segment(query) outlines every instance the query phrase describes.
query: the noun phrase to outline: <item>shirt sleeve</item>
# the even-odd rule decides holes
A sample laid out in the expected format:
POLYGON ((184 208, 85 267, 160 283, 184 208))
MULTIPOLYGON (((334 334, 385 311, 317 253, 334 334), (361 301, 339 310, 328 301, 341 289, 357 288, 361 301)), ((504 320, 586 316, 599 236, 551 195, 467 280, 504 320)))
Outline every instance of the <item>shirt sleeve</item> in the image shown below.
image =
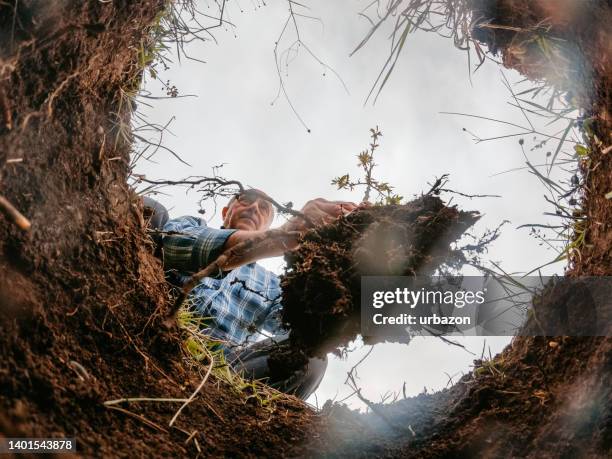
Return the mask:
POLYGON ((163 254, 164 266, 166 270, 175 270, 181 273, 191 273, 196 272, 213 262, 220 255, 227 240, 236 230, 232 229, 220 229, 210 228, 198 218, 186 216, 171 220, 164 225, 163 231, 167 233, 163 238, 163 254))

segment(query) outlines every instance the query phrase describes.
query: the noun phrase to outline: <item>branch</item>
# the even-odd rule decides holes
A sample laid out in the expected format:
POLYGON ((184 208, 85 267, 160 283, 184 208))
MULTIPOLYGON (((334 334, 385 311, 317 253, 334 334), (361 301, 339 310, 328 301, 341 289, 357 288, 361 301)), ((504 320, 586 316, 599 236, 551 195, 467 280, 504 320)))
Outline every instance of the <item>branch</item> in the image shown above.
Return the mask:
POLYGON ((173 427, 172 426, 182 411, 187 405, 193 401, 204 385, 209 377, 214 366, 214 359, 211 358, 211 360, 206 374, 196 389, 177 411, 169 423, 169 427, 173 427))
POLYGON ((193 179, 188 178, 176 181, 170 180, 151 180, 146 178, 145 175, 133 174, 137 179, 138 182, 142 182, 154 185, 188 185, 192 186, 200 185, 204 183, 214 183, 220 186, 227 186, 234 185, 238 187, 241 192, 245 190, 241 182, 234 180, 226 180, 214 177, 204 177, 193 179))
MULTIPOLYGON (((198 185, 214 185, 213 189, 202 188, 198 191, 206 192, 210 195, 219 194, 218 190, 223 187, 230 186, 236 186, 240 192, 244 192, 245 188, 242 183, 236 180, 226 180, 219 177, 200 177, 191 179, 190 177, 182 180, 172 181, 174 180, 149 180, 143 175, 137 174, 133 174, 138 183, 147 183, 156 186, 167 186, 187 185, 192 188, 198 185)), ((271 203, 279 213, 290 215, 294 217, 302 218, 309 226, 314 226, 313 221, 301 212, 295 210, 289 205, 284 205, 264 193, 254 190, 259 197, 271 203)), ((144 191, 151 191, 149 189, 144 191)), ((237 193, 230 193, 234 195, 237 193)))
POLYGON ((449 174, 443 174, 441 177, 437 178, 433 185, 432 184, 430 190, 424 194, 428 196, 431 195, 435 195, 439 194, 441 187, 445 185, 447 183, 449 174))
POLYGON ((27 231, 31 228, 31 224, 29 220, 24 216, 6 199, 0 194, 0 211, 10 220, 19 227, 22 231, 27 231))
POLYGON ((354 390, 358 398, 372 410, 372 412, 379 416, 383 421, 396 431, 403 432, 405 429, 395 423, 380 409, 378 405, 372 402, 366 398, 361 394, 361 389, 357 385, 353 375, 350 371, 347 377, 350 382, 349 386, 354 390))
POLYGON ((503 197, 499 195, 476 194, 470 195, 472 194, 467 194, 450 189, 440 188, 437 190, 440 192, 446 192, 459 195, 465 197, 472 199, 473 198, 483 198, 487 197, 499 198, 503 197))

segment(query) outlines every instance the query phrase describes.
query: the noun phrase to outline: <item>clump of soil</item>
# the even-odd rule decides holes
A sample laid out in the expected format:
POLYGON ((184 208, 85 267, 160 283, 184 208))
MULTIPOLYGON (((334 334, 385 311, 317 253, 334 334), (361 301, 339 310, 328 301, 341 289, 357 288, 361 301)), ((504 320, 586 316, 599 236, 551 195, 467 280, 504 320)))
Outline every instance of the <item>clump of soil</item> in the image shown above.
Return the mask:
POLYGON ((599 336, 608 336, 612 330, 612 284, 607 277, 568 277, 566 278, 552 278, 539 294, 533 298, 533 305, 527 320, 520 333, 524 336, 538 335, 543 336, 576 336, 580 337, 599 336))
POLYGON ((334 352, 356 338, 360 331, 360 304, 361 276, 401 276, 430 275, 444 265, 458 266, 463 260, 462 253, 449 247, 479 218, 477 213, 460 211, 455 207, 448 207, 436 196, 426 195, 405 205, 377 206, 355 212, 329 225, 309 231, 303 238, 299 249, 286 255, 288 266, 282 280, 283 300, 283 319, 290 326, 293 345, 308 354, 334 352))
POLYGON ((589 155, 580 161, 580 169, 584 182, 580 217, 585 217, 584 226, 577 227, 577 232, 586 234, 585 243, 570 254, 569 273, 587 275, 606 275, 612 265, 612 240, 609 221, 612 221, 612 202, 604 197, 611 190, 612 162, 608 146, 612 144, 612 54, 612 5, 609 0, 472 0, 465 5, 471 10, 473 19, 471 36, 488 47, 492 53, 500 55, 506 68, 514 69, 533 81, 554 89, 552 96, 564 94, 570 104, 583 110, 584 123, 580 123, 584 133, 589 155))
POLYGON ((608 0, 577 1, 573 0, 473 0, 467 4, 473 16, 472 37, 488 46, 492 53, 501 55, 504 66, 518 71, 534 81, 543 81, 561 91, 568 91, 570 98, 576 95, 578 104, 587 107, 603 101, 609 101, 609 83, 612 76, 612 33, 609 26, 612 14, 608 0), (601 88, 608 88, 604 99, 600 93, 601 88))

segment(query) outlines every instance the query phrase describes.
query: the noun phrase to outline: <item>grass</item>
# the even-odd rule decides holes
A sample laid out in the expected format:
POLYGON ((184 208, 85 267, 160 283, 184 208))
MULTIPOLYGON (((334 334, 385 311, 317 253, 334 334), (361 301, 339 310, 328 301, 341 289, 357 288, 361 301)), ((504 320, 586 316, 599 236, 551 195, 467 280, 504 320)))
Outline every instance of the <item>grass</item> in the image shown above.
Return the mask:
POLYGON ((391 44, 391 50, 366 100, 366 103, 376 91, 374 103, 386 84, 394 69, 406 42, 408 35, 418 31, 435 32, 445 37, 452 38, 456 47, 467 52, 468 58, 468 67, 471 73, 471 50, 475 49, 480 65, 485 59, 485 54, 478 43, 471 38, 471 31, 472 13, 470 9, 470 1, 466 0, 390 0, 385 6, 381 6, 381 2, 371 2, 358 14, 368 21, 371 26, 368 32, 351 53, 352 56, 368 43, 376 32, 382 29, 385 23, 392 23, 390 36, 391 44))
POLYGON ((117 108, 112 115, 115 134, 115 147, 120 141, 132 146, 132 159, 130 163, 130 173, 134 168, 137 161, 142 158, 149 160, 161 149, 169 153, 181 162, 185 163, 178 154, 162 144, 163 136, 172 120, 164 125, 152 124, 134 108, 141 104, 148 106, 147 99, 158 99, 182 97, 189 97, 193 95, 179 95, 178 89, 169 82, 160 80, 158 68, 168 69, 172 61, 170 57, 171 51, 176 50, 175 54, 178 60, 186 59, 204 62, 189 55, 187 49, 189 44, 194 42, 217 41, 211 31, 221 26, 234 26, 225 19, 225 8, 227 0, 214 1, 214 6, 218 11, 218 16, 210 15, 198 10, 200 4, 194 0, 166 0, 164 8, 157 14, 148 26, 136 50, 136 61, 126 77, 126 82, 118 95, 117 108), (159 82, 166 91, 167 97, 154 97, 142 89, 147 76, 159 82), (147 137, 152 131, 155 141, 147 137), (205 19, 208 24, 201 24, 205 19), (133 146, 136 141, 139 147, 133 146))
MULTIPOLYGON (((580 160, 588 160, 588 149, 575 140, 574 131, 578 121, 575 117, 577 96, 564 92, 574 84, 585 79, 573 68, 579 57, 568 42, 552 35, 551 27, 545 21, 513 27, 488 22, 485 11, 475 11, 474 3, 464 0, 393 0, 383 5, 378 2, 371 2, 360 14, 371 26, 368 33, 356 47, 352 54, 364 47, 376 33, 381 33, 384 23, 390 23, 391 50, 369 94, 368 99, 375 93, 374 102, 380 94, 394 69, 408 35, 420 31, 433 32, 452 39, 456 47, 467 52, 469 71, 471 75, 470 51, 475 50, 478 57, 477 70, 487 57, 478 40, 486 36, 480 33, 502 29, 498 38, 504 34, 515 33, 510 41, 501 43, 492 42, 493 51, 498 44, 507 58, 516 60, 514 67, 542 74, 538 85, 515 94, 504 75, 504 81, 514 99, 510 104, 520 110, 527 124, 520 125, 478 116, 456 113, 449 114, 474 117, 514 127, 517 131, 510 134, 487 138, 474 136, 477 143, 486 141, 517 137, 526 160, 526 169, 544 184, 547 192, 546 200, 553 205, 553 213, 544 214, 563 219, 559 223, 524 225, 531 228, 533 236, 557 253, 552 260, 532 270, 530 274, 552 264, 565 260, 571 262, 580 257, 585 238, 585 224, 577 207, 580 203, 576 197, 583 191, 580 179, 566 187, 550 176, 552 171, 574 166, 574 177, 578 177, 580 160), (556 143, 547 159, 542 172, 525 154, 523 137, 539 136, 544 139, 535 148, 544 148, 549 143, 556 143), (547 128, 557 122, 565 123, 560 131, 547 135, 547 128), (539 118, 545 125, 540 128, 535 127, 532 116, 539 118), (563 151, 568 144, 574 144, 574 150, 570 153, 563 151), (541 104, 536 102, 535 97, 548 97, 547 101, 541 104)), ((523 10, 514 12, 513 17, 496 18, 502 21, 526 21, 523 10)), ((350 178, 346 175, 335 180, 339 187, 348 185, 350 178)), ((589 135, 588 124, 586 120, 582 127, 585 139, 589 135)))
POLYGON ((183 348, 186 362, 193 367, 200 368, 213 364, 211 374, 216 380, 226 385, 237 395, 241 397, 244 403, 254 402, 259 406, 272 412, 276 409, 275 402, 287 396, 286 395, 268 386, 260 380, 252 380, 244 378, 233 369, 226 359, 223 349, 224 342, 207 335, 204 330, 211 318, 203 316, 193 309, 192 305, 187 300, 179 311, 177 321, 180 328, 184 332, 183 348))
POLYGON ((500 354, 493 358, 487 358, 483 359, 480 366, 474 369, 474 375, 479 376, 489 373, 492 377, 497 378, 504 380, 506 376, 504 370, 504 366, 505 362, 503 356, 500 354))

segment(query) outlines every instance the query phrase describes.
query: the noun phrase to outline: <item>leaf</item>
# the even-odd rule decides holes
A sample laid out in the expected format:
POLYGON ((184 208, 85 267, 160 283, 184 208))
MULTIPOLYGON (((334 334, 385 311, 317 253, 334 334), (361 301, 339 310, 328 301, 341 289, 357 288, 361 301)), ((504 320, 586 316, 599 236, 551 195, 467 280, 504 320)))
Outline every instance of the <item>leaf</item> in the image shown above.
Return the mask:
POLYGON ((376 95, 375 102, 378 96, 382 91, 386 84, 390 76, 393 71, 398 59, 398 58, 406 40, 407 36, 410 31, 410 23, 408 23, 405 28, 398 42, 397 50, 395 54, 395 58, 389 69, 378 90, 377 97, 376 95))
POLYGON ((552 158, 551 163, 549 168, 549 172, 551 171, 555 162, 555 160, 561 149, 574 123, 574 121, 570 120, 567 127, 564 131, 560 140, 558 144, 555 152, 552 158))
POLYGON ((349 174, 345 174, 345 175, 333 179, 332 181, 332 185, 337 185, 338 189, 342 189, 347 187, 349 182, 349 174))
POLYGON ((392 196, 388 196, 385 198, 386 202, 386 204, 391 205, 396 205, 401 204, 401 202, 403 198, 403 196, 398 195, 394 195, 392 196))
POLYGON ((358 155, 359 163, 359 165, 366 166, 371 162, 372 158, 372 157, 366 150, 358 155))
POLYGON ((388 183, 384 182, 378 185, 378 188, 380 192, 390 192, 391 190, 391 189, 388 183))
POLYGON ((577 155, 581 157, 587 156, 589 152, 589 151, 585 146, 581 145, 577 144, 579 145, 575 145, 574 149, 575 149, 577 155))

